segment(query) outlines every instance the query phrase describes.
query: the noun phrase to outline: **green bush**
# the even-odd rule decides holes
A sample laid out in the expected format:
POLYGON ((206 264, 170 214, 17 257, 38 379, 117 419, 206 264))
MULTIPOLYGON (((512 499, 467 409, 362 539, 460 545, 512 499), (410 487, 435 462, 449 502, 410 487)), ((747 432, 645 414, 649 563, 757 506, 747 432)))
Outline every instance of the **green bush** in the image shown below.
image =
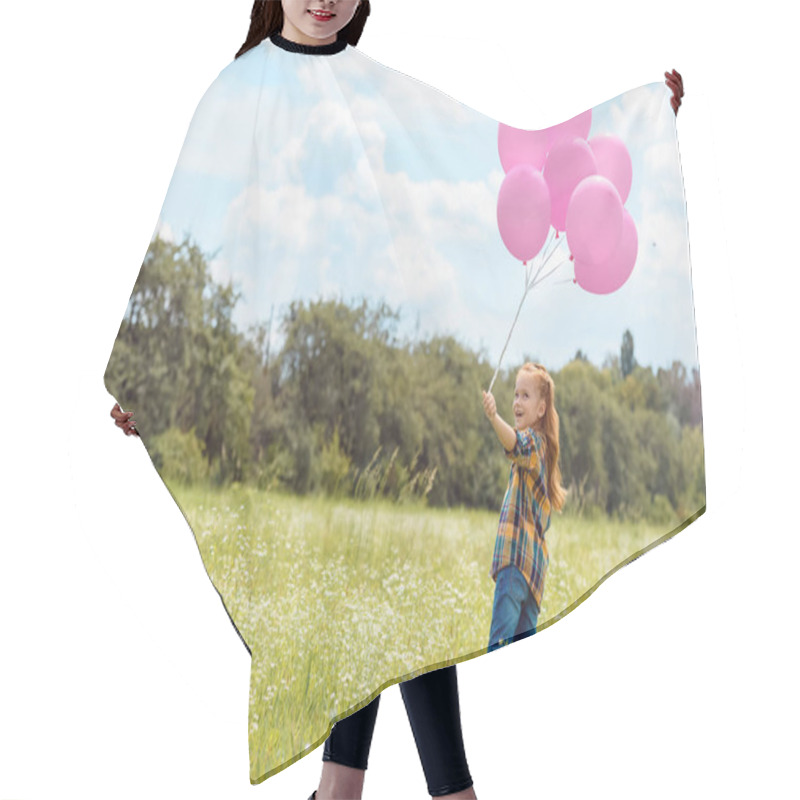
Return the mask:
POLYGON ((188 485, 207 480, 210 471, 204 454, 205 444, 196 435, 194 427, 186 433, 172 426, 152 439, 151 454, 163 478, 168 481, 173 480, 188 485))
POLYGON ((646 511, 646 519, 655 524, 667 524, 675 522, 675 512, 668 499, 664 494, 656 494, 646 511))
POLYGON ((321 448, 319 460, 320 470, 320 481, 323 491, 330 496, 338 496, 350 489, 347 480, 351 465, 351 460, 340 445, 339 430, 337 426, 330 441, 321 448))

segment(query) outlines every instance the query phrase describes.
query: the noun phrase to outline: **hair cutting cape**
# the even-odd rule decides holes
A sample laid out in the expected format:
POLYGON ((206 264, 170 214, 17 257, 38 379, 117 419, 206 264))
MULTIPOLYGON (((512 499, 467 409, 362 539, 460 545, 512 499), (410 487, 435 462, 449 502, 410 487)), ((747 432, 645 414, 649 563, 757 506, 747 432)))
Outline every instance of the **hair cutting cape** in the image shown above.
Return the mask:
MULTIPOLYGON (((300 46, 274 34, 224 68, 198 103, 104 374, 105 388, 134 416, 144 446, 193 533, 205 569, 252 661, 249 707, 250 782, 258 784, 324 743, 334 723, 366 705, 389 685, 492 651, 489 631, 505 628, 502 645, 528 638, 574 609, 616 570, 680 531, 705 511, 705 480, 699 373, 685 203, 671 93, 663 81, 637 87, 547 130, 514 129, 374 60, 341 39, 332 45, 300 46), (544 364, 555 383, 556 441, 515 420, 517 372, 528 360, 544 364), (531 595, 495 609, 497 571, 515 566, 524 576, 531 595), (483 405, 490 384, 499 416, 513 429, 517 444, 507 449, 483 405), (567 500, 559 510, 551 502, 554 443, 567 500), (521 607, 539 612, 536 627, 527 623, 521 607)), ((530 685, 511 692, 522 703, 534 703, 538 684, 532 662, 530 685)))

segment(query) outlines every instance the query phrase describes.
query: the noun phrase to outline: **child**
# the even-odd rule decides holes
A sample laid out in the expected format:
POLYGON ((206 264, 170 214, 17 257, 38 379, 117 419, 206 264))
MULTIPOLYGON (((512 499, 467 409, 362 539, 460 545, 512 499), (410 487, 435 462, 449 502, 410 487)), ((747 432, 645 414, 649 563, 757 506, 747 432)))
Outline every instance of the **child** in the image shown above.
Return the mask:
POLYGON ((542 364, 527 362, 518 371, 512 409, 515 420, 514 429, 497 414, 495 399, 490 392, 483 391, 484 409, 511 463, 508 486, 503 501, 490 574, 496 584, 488 652, 516 640, 535 633, 549 560, 545 534, 550 525, 551 509, 562 510, 566 496, 558 463, 559 447, 559 419, 554 403, 555 388, 552 378, 542 364))

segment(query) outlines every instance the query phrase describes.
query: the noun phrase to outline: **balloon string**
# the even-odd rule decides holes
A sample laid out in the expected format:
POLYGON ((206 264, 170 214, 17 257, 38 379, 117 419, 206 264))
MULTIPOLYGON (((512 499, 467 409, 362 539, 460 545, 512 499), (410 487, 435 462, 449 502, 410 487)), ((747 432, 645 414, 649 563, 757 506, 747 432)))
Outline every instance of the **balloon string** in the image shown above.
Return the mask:
MULTIPOLYGON (((549 239, 545 246, 545 250, 552 246, 555 239, 555 228, 551 227, 549 239)), ((559 246, 563 240, 559 239, 556 243, 555 247, 559 246)), ((548 253, 545 257, 549 257, 548 253)))
MULTIPOLYGON (((529 275, 529 270, 533 265, 526 265, 526 285, 514 319, 512 323, 500 356, 493 376, 489 386, 488 392, 491 392, 512 334, 520 313, 525 299, 528 293, 534 286, 543 281, 551 274, 571 259, 567 258, 563 260, 539 279, 538 275, 565 239, 560 236, 557 243, 543 258, 534 278, 533 282, 530 282, 529 275)), ((547 242, 543 249, 547 250, 547 242)), ((558 281, 560 283, 567 281, 558 281)))
POLYGON ((532 286, 539 282, 537 279, 541 271, 546 265, 550 259, 555 253, 565 239, 563 238, 559 238, 557 244, 544 256, 542 261, 534 277, 533 282, 531 285, 532 286))
MULTIPOLYGON (((548 228, 548 233, 544 244, 539 253, 545 253, 552 242, 554 228, 548 228)), ((532 269, 532 265, 526 265, 525 287, 528 287, 530 280, 530 270, 532 269)), ((541 265, 539 269, 541 269, 541 265)), ((538 276, 538 269, 537 274, 538 276)))
MULTIPOLYGON (((554 267, 542 277, 539 281, 535 281, 533 285, 542 281, 549 275, 558 269, 564 264, 569 262, 570 258, 566 258, 554 267)), ((563 282, 562 280, 558 282, 563 282)), ((572 279, 567 279, 570 280, 572 279)))
POLYGON ((516 314, 508 334, 496 368, 488 390, 488 392, 491 392, 493 386, 496 378, 499 371, 503 356, 506 350, 519 315, 526 296, 531 287, 529 285, 525 290, 520 301, 516 314))
POLYGON ((564 240, 563 238, 557 238, 555 235, 555 228, 551 228, 549 240, 546 244, 544 250, 545 252, 543 257, 545 261, 552 255, 552 252, 560 246, 564 240))

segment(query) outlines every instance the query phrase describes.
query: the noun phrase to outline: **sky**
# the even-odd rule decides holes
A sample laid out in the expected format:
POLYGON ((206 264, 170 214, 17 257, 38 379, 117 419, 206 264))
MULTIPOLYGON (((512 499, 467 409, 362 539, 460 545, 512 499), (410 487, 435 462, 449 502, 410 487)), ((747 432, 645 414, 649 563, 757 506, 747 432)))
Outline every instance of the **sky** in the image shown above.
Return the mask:
MULTIPOLYGON (((210 255, 213 279, 233 283, 243 294, 233 317, 239 329, 280 317, 290 301, 338 298, 355 304, 363 296, 401 310, 400 336, 450 334, 497 366, 525 289, 525 267, 505 247, 497 226, 497 196, 505 176, 498 152, 498 121, 430 86, 382 64, 351 47, 328 57, 287 52, 267 40, 224 68, 201 99, 187 133, 154 233, 176 241, 187 232, 210 255)), ((697 354, 686 211, 675 124, 667 86, 660 82, 631 89, 593 108, 589 137, 613 133, 625 143, 633 164, 632 187, 624 204, 638 229, 638 255, 631 277, 616 292, 597 296, 574 283, 567 239, 551 227, 546 244, 532 264, 535 272, 545 251, 558 244, 558 251, 543 270, 558 269, 527 293, 501 365, 507 369, 533 357, 556 371, 580 349, 598 366, 608 354, 618 354, 625 328, 632 331, 638 363, 667 369, 675 359, 696 368, 697 354)), ((271 351, 281 346, 281 333, 273 329, 271 351)))

